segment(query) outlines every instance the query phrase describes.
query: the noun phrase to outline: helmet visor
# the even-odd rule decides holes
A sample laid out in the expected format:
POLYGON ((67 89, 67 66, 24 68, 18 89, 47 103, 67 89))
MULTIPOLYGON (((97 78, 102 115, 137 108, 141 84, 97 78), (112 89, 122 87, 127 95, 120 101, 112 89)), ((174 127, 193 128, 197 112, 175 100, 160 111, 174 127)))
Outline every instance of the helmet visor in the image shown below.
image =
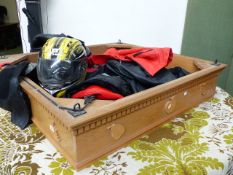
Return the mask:
POLYGON ((61 89, 70 84, 78 80, 82 77, 85 72, 87 66, 86 63, 85 59, 80 59, 73 61, 66 59, 67 60, 51 59, 47 59, 39 58, 37 68, 37 72, 38 78, 42 85, 44 87, 51 90, 56 89, 61 89))

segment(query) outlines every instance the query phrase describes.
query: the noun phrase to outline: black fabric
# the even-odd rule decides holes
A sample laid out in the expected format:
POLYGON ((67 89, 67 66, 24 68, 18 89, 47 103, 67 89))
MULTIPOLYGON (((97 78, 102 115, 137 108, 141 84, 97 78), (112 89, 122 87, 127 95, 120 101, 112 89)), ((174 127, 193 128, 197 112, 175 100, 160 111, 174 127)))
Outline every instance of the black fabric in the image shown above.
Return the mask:
POLYGON ((22 90, 19 85, 20 79, 28 65, 28 62, 22 62, 16 65, 10 65, 6 67, 1 71, 0 72, 0 107, 11 112, 11 121, 22 129, 24 129, 31 121, 31 111, 30 104, 29 100, 27 96, 22 90))
POLYGON ((86 87, 93 85, 98 85, 105 88, 110 90, 116 93, 122 94, 124 96, 130 95, 132 92, 132 90, 130 88, 129 90, 130 84, 119 76, 110 76, 105 73, 106 74, 102 73, 104 74, 100 74, 87 79, 82 83, 81 84, 72 86, 68 89, 67 90, 65 94, 65 97, 70 98, 74 93, 83 89, 86 87), (119 93, 120 92, 122 93, 119 93))
POLYGON ((169 71, 175 76, 177 77, 175 78, 179 78, 188 74, 190 73, 184 69, 180 67, 173 67, 175 68, 170 68, 169 71))
POLYGON ((0 6, 0 24, 4 24, 5 20, 4 22, 4 17, 7 16, 7 8, 4 6, 0 6))
POLYGON ((95 72, 89 74, 84 82, 78 85, 75 85, 66 90, 65 97, 70 97, 76 92, 82 90, 91 85, 97 85, 108 89, 116 93, 120 94, 124 96, 130 95, 152 87, 174 80, 183 76, 187 75, 188 73, 187 71, 179 67, 169 69, 163 68, 153 76, 150 75, 136 63, 130 62, 123 62, 116 60, 109 60, 108 63, 102 66, 95 72))
POLYGON ((40 0, 25 0, 25 2, 26 8, 22 8, 22 11, 26 16, 28 20, 28 40, 30 44, 31 44, 34 37, 38 34, 43 33, 42 19, 41 12, 41 7, 40 0))

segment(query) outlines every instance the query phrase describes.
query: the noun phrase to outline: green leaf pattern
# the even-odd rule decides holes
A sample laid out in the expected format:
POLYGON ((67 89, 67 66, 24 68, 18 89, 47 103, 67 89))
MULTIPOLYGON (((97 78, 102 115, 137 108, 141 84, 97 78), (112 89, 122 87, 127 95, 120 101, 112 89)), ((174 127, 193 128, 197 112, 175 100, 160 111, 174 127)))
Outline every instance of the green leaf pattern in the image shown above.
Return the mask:
MULTIPOLYGON (((161 128, 166 128, 172 131, 172 133, 175 136, 179 135, 179 138, 174 140, 171 139, 161 138, 153 142, 150 141, 150 139, 145 140, 138 140, 129 144, 134 151, 132 151, 127 154, 137 161, 146 162, 150 164, 139 169, 138 175, 155 174, 172 174, 187 175, 191 174, 202 175, 208 174, 208 169, 217 170, 224 170, 224 163, 218 160, 218 157, 212 156, 214 157, 206 156, 205 154, 210 151, 210 143, 205 139, 205 135, 202 131, 203 128, 208 127, 211 117, 208 110, 204 111, 200 110, 201 109, 196 108, 187 112, 175 119, 168 123, 164 124, 161 128), (145 145, 148 144, 152 149, 146 149, 139 145, 145 145)), ((233 144, 233 134, 229 134, 224 136, 223 136, 226 144, 233 144)), ((207 106, 214 105, 218 106, 221 102, 221 100, 217 98, 213 98, 208 102, 207 106)), ((219 110, 218 107, 214 109, 219 110)))
POLYGON ((0 175, 94 175, 166 175, 233 175, 233 124, 233 98, 220 88, 216 88, 217 92, 213 98, 188 111, 159 127, 154 129, 139 139, 133 141, 123 148, 94 162, 91 166, 76 172, 73 167, 57 151, 33 124, 25 130, 21 130, 10 123, 10 113, 0 109, 0 175))
POLYGON ((223 169, 224 165, 215 158, 207 157, 202 156, 208 149, 208 144, 206 143, 199 144, 183 145, 177 141, 167 139, 163 139, 158 142, 154 143, 154 150, 137 149, 141 147, 137 146, 143 142, 144 145, 146 143, 143 141, 137 141, 131 144, 132 148, 136 150, 133 152, 129 152, 128 155, 132 156, 135 160, 139 160, 143 162, 146 161, 151 164, 141 169, 139 174, 144 174, 148 173, 149 174, 158 173, 167 174, 165 173, 171 174, 179 172, 179 174, 183 175, 194 174, 204 175, 207 167, 214 169, 223 169), (202 174, 199 173, 202 172, 202 174))

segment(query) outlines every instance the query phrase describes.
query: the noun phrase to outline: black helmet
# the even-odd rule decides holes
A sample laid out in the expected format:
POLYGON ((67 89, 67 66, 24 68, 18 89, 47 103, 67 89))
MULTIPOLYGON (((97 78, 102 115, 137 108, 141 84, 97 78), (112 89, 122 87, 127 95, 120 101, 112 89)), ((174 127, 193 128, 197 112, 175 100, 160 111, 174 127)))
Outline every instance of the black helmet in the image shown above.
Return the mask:
POLYGON ((37 68, 37 72, 38 78, 42 87, 44 88, 53 95, 58 96, 57 94, 61 92, 73 84, 77 84, 81 82, 85 79, 87 64, 87 58, 89 51, 85 46, 83 42, 77 39, 64 37, 55 37, 48 39, 40 51, 39 56, 37 68))

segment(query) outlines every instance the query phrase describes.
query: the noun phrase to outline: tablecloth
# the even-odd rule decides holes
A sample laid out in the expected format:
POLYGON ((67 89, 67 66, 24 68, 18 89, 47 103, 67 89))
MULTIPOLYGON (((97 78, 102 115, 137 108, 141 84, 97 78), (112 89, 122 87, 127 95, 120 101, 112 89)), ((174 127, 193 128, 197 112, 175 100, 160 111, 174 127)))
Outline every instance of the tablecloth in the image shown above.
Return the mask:
POLYGON ((107 156, 103 157, 95 162, 90 166, 77 172, 67 161, 52 145, 38 129, 33 123, 26 130, 21 130, 10 122, 10 113, 1 109, 0 112, 0 175, 88 175, 152 175, 156 174, 161 175, 229 175, 233 175, 233 97, 220 88, 217 88, 215 96, 210 100, 201 104, 170 121, 144 135, 138 139, 133 141, 125 147, 107 156))

